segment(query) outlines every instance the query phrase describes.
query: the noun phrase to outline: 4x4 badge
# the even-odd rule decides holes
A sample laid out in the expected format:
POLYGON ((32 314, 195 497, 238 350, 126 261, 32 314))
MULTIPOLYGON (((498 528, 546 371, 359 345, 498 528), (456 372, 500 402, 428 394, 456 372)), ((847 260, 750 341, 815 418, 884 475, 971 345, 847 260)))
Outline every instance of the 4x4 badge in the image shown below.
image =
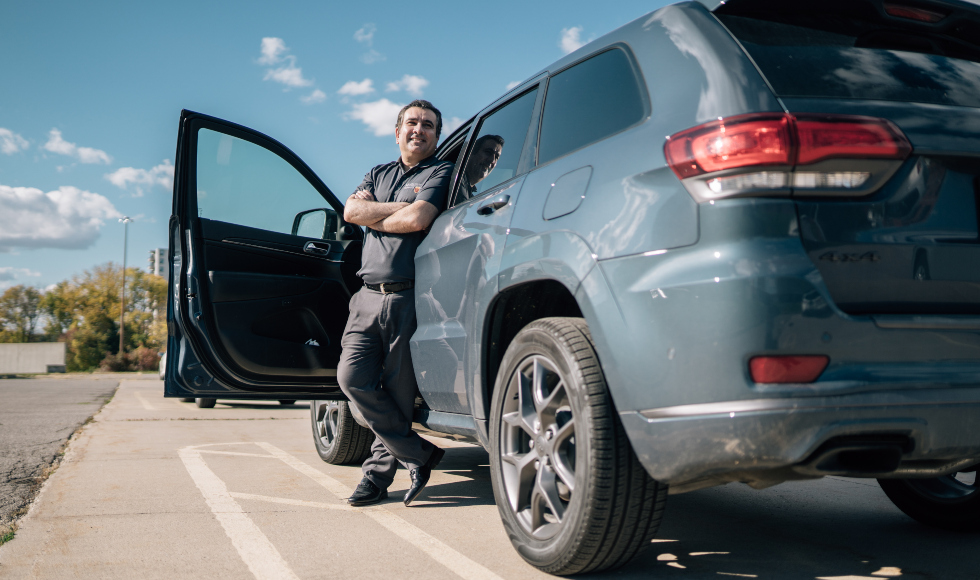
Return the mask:
POLYGON ((320 346, 318 342, 314 339, 312 338, 305 342, 306 345, 315 346, 319 347, 320 346))
POLYGON ((854 253, 828 252, 820 256, 820 260, 838 263, 867 261, 874 262, 878 262, 882 259, 877 252, 870 251, 863 253, 854 253))

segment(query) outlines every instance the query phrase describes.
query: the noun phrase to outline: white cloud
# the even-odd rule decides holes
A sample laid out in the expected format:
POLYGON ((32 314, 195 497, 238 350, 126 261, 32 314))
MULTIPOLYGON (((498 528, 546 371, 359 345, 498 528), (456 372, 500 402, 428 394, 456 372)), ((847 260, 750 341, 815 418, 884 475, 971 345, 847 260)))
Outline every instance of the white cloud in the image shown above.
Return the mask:
POLYGON ((350 81, 346 83, 337 91, 339 95, 355 96, 368 94, 374 91, 373 82, 370 78, 365 78, 362 82, 350 81))
POLYGON ((368 23, 354 33, 354 39, 358 42, 364 44, 370 48, 373 44, 373 38, 377 29, 375 24, 371 23, 368 23))
POLYGON ((131 185, 135 186, 135 196, 140 197, 144 195, 144 186, 149 187, 157 185, 169 190, 173 189, 174 168, 169 159, 164 159, 162 163, 148 170, 130 167, 124 167, 103 176, 117 187, 128 191, 131 185))
POLYGON ((100 163, 109 165, 112 161, 112 157, 108 155, 105 151, 88 147, 79 147, 74 143, 68 142, 63 139, 62 134, 58 129, 54 128, 49 133, 49 139, 43 146, 44 149, 50 152, 78 158, 82 163, 93 164, 100 163))
POLYGON ((106 219, 122 217, 107 197, 67 185, 46 193, 37 188, 0 185, 0 251, 9 251, 13 248, 50 248, 83 249, 92 245, 99 236, 99 231, 106 219))
POLYGON ((29 145, 28 141, 20 135, 0 126, 0 152, 9 155, 11 155, 27 148, 29 145))
POLYGON ((295 66, 295 57, 290 55, 286 57, 290 62, 276 69, 268 69, 263 80, 271 80, 286 85, 287 88, 305 87, 313 85, 313 80, 304 78, 300 67, 295 66))
POLYGON ((423 89, 430 84, 428 80, 420 76, 405 74, 400 81, 389 82, 386 86, 386 91, 389 92, 403 90, 413 96, 418 97, 422 96, 423 89))
POLYGON ((366 64, 372 64, 376 62, 384 61, 386 60, 386 56, 374 49, 372 49, 365 53, 360 57, 361 61, 366 64))
POLYGON ((261 65, 270 66, 280 64, 277 68, 268 68, 263 80, 271 80, 285 85, 287 91, 291 88, 313 86, 313 81, 303 77, 301 68, 296 66, 296 59, 294 55, 287 54, 290 50, 281 38, 273 37, 264 37, 261 43, 261 51, 262 55, 256 62, 261 65))
POLYGON ((583 30, 583 27, 579 26, 578 27, 564 28, 561 32, 561 36, 558 45, 560 47, 564 54, 568 54, 576 50, 585 44, 585 41, 581 40, 581 34, 583 30))
POLYGON ((510 90, 521 84, 519 81, 513 81, 509 83, 508 83, 505 90, 509 91, 510 90))
POLYGON ((461 126, 464 121, 463 119, 454 116, 449 119, 443 119, 442 135, 447 136, 461 126))
POLYGON ((275 37, 264 37, 261 42, 261 51, 262 55, 256 62, 261 65, 272 65, 276 64, 282 60, 282 55, 289 50, 284 43, 283 39, 275 37))
POLYGON ((308 95, 303 97, 301 97, 301 101, 307 104, 312 104, 324 102, 328 96, 324 92, 319 89, 316 89, 308 95))
POLYGON ((385 98, 376 101, 354 104, 351 111, 346 114, 347 118, 361 121, 377 136, 393 135, 398 113, 404 105, 394 103, 385 98))

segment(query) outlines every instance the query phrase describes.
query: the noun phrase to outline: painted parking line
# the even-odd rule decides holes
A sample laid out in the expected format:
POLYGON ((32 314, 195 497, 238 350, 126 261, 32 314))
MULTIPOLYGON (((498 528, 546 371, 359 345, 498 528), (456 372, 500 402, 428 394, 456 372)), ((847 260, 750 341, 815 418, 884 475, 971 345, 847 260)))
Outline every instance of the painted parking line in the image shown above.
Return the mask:
POLYGON ((207 504, 225 531, 239 555, 257 580, 299 580, 274 546, 232 497, 225 484, 207 465, 203 459, 201 451, 192 447, 179 449, 178 453, 188 472, 201 492, 207 504))
POLYGON ((134 391, 134 394, 139 401, 142 405, 144 409, 153 411, 158 410, 150 404, 150 402, 145 399, 138 391, 134 391))
POLYGON ((234 492, 230 492, 231 497, 241 499, 267 502, 285 505, 290 505, 315 508, 320 509, 348 511, 352 509, 348 506, 340 504, 330 504, 326 503, 275 497, 262 495, 234 492))
POLYGON ((233 492, 229 492, 226 485, 207 466, 202 456, 207 453, 252 456, 245 453, 211 451, 203 447, 254 444, 269 453, 258 456, 276 458, 318 483, 340 501, 344 501, 353 491, 345 485, 286 452, 266 442, 236 442, 186 447, 178 452, 187 469, 242 558, 258 580, 278 578, 296 578, 276 549, 261 531, 247 516, 235 499, 253 500, 331 510, 346 510, 364 514, 405 541, 415 546, 450 571, 466 580, 502 580, 498 575, 387 509, 384 505, 356 508, 341 504, 331 504, 233 492))

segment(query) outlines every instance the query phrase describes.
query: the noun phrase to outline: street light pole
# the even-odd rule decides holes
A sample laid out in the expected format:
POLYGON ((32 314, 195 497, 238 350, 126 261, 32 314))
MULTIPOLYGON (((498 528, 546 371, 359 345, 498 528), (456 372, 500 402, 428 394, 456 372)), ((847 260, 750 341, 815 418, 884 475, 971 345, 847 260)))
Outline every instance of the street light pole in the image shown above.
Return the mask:
POLYGON ((127 216, 125 216, 119 219, 119 222, 124 224, 124 252, 122 272, 122 282, 121 299, 120 318, 119 341, 119 352, 121 355, 124 351, 124 333, 125 305, 126 271, 127 256, 128 236, 128 224, 133 220, 127 216))

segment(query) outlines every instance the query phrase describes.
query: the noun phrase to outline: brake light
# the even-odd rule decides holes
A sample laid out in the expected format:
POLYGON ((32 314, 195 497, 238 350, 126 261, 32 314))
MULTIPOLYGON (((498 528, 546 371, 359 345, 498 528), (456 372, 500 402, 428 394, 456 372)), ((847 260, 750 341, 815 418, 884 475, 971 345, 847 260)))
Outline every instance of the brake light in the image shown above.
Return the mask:
POLYGON ((816 380, 829 364, 829 357, 822 355, 808 355, 804 356, 762 356, 754 357, 749 361, 750 373, 752 380, 757 383, 810 383, 816 380))
POLYGON ((924 9, 907 6, 888 3, 884 3, 883 8, 888 15, 895 17, 930 23, 935 23, 945 18, 946 14, 924 9))
POLYGON ((868 158, 903 159, 911 152, 911 145, 892 123, 883 119, 852 117, 799 116, 794 120, 799 146, 796 164, 805 165, 829 158, 868 158))
POLYGON ((679 178, 684 179, 705 175, 712 177, 706 183, 709 198, 738 194, 745 191, 773 191, 795 189, 800 191, 859 190, 872 177, 871 172, 850 169, 839 171, 807 171, 806 166, 828 159, 879 159, 904 160, 913 148, 900 130, 888 120, 868 117, 836 115, 797 115, 764 113, 739 116, 716 120, 678 133, 668 138, 664 148, 668 164, 679 178), (755 167, 765 168, 760 171, 729 171, 755 167), (723 171, 727 173, 716 176, 710 174, 723 171))
POLYGON ((684 178, 733 168, 764 165, 788 165, 792 163, 793 146, 790 135, 790 118, 786 115, 747 115, 718 120, 681 132, 670 137, 666 145, 666 155, 671 167, 680 178, 684 178))

